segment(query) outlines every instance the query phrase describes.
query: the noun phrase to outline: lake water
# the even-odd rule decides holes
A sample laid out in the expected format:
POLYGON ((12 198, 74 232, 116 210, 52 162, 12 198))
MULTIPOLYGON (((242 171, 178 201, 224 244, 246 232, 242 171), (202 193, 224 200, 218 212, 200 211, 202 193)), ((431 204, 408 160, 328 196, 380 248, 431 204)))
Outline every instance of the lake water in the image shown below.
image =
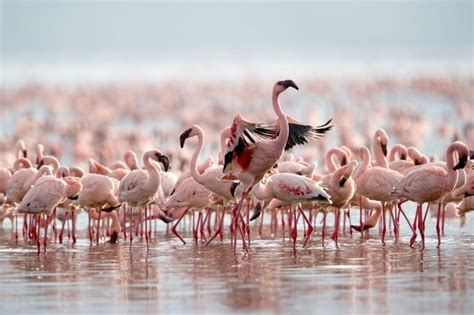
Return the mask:
POLYGON ((182 233, 188 243, 184 245, 165 231, 164 224, 159 223, 147 255, 144 241, 136 238, 130 253, 129 243, 120 238, 119 244, 99 243, 90 245, 86 238, 85 215, 80 218, 78 243, 73 245, 66 239, 65 244, 51 243, 45 254, 36 255, 36 246, 20 239, 16 244, 7 223, 0 232, 0 314, 26 313, 31 314, 79 313, 84 314, 109 313, 171 313, 286 314, 290 313, 313 314, 319 313, 378 314, 422 313, 427 314, 470 313, 474 306, 474 238, 472 217, 463 228, 459 219, 448 219, 441 249, 436 248, 435 221, 429 221, 427 225, 427 242, 424 251, 417 245, 414 249, 408 246, 410 234, 406 225, 402 225, 401 239, 396 245, 390 235, 386 245, 382 247, 376 227, 362 243, 359 233, 341 235, 338 248, 329 237, 322 247, 319 224, 307 249, 303 249, 299 239, 295 256, 291 241, 282 241, 280 233, 272 234, 269 225, 265 224, 262 239, 258 234, 258 228, 254 228, 254 238, 249 255, 240 250, 232 251, 227 237, 222 241, 218 240, 207 247, 193 244, 191 232, 182 233))

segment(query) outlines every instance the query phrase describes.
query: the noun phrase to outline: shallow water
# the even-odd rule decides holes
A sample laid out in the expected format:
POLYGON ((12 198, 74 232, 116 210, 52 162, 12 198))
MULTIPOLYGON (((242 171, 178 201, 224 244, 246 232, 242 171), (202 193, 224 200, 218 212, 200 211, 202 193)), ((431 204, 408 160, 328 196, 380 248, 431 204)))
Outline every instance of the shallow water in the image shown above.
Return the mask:
POLYGON ((0 231, 0 314, 25 313, 32 314, 77 313, 224 313, 287 314, 291 312, 316 313, 382 314, 417 313, 441 314, 450 313, 470 313, 474 306, 474 236, 472 219, 461 229, 459 219, 448 220, 441 249, 437 249, 434 221, 427 223, 427 241, 425 250, 408 247, 410 233, 405 225, 398 244, 394 244, 392 236, 388 236, 386 246, 382 246, 376 228, 361 242, 359 233, 342 235, 337 248, 329 237, 322 247, 319 224, 308 249, 303 249, 300 238, 295 256, 291 242, 281 240, 281 234, 272 234, 267 224, 261 239, 256 228, 250 254, 246 255, 239 249, 235 254, 230 248, 228 238, 216 241, 208 247, 192 244, 192 233, 184 232, 187 245, 183 245, 160 227, 154 236, 147 256, 145 241, 135 238, 131 253, 128 242, 121 239, 118 244, 100 243, 90 245, 85 236, 85 228, 80 230, 78 242, 75 246, 66 239, 65 244, 50 243, 46 254, 37 255, 35 245, 21 240, 16 244, 8 227, 0 231))

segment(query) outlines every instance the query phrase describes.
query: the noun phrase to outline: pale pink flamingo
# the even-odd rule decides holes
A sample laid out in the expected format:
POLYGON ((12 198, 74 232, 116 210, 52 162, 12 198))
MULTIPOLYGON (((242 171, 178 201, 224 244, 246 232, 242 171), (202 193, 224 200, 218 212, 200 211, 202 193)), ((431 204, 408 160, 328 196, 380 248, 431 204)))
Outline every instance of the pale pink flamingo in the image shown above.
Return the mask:
MULTIPOLYGON (((68 177, 61 179, 51 176, 45 176, 41 182, 37 181, 31 189, 27 193, 17 208, 17 214, 25 213, 39 215, 46 214, 44 238, 43 244, 45 253, 46 252, 47 238, 47 229, 52 216, 53 209, 66 198, 71 198, 75 197, 82 187, 78 180, 71 177, 68 177)), ((39 230, 40 224, 38 224, 38 232, 37 239, 38 255, 40 251, 39 230)), ((38 218, 37 223, 41 222, 38 218)))
MULTIPOLYGON (((321 185, 331 197, 331 204, 322 204, 321 206, 326 209, 324 211, 326 212, 328 208, 333 208, 335 212, 335 227, 333 235, 333 240, 336 241, 336 246, 338 240, 340 217, 340 212, 344 207, 350 206, 350 202, 354 196, 356 190, 356 186, 352 175, 357 164, 357 161, 351 161, 351 162, 338 168, 337 170, 330 174, 326 175, 322 178, 320 183, 321 185)), ((324 213, 324 221, 326 217, 324 213)), ((322 232, 324 235, 325 231, 322 232)))
MULTIPOLYGON (((148 251, 148 245, 149 233, 147 229, 147 207, 154 199, 159 189, 161 180, 160 172, 157 166, 149 161, 153 159, 153 160, 161 162, 164 166, 166 172, 169 168, 170 162, 168 157, 157 150, 148 150, 143 156, 143 161, 146 170, 139 169, 131 171, 121 179, 118 198, 120 202, 125 202, 132 207, 143 207, 145 214, 144 213, 145 231, 145 237, 148 251)), ((130 246, 133 239, 133 229, 130 234, 130 246)), ((131 223, 133 228, 133 218, 131 213, 131 223)))
POLYGON ((328 150, 325 156, 325 168, 327 173, 331 173, 335 172, 338 168, 345 165, 349 162, 349 158, 348 154, 345 150, 341 148, 336 147, 329 150, 328 150), (336 158, 336 161, 333 159, 336 158))
MULTIPOLYGON (((359 166, 354 176, 357 187, 357 193, 370 199, 382 202, 382 216, 383 220, 382 233, 382 241, 385 245, 386 222, 385 217, 385 206, 388 204, 398 199, 391 193, 394 186, 402 180, 403 176, 399 173, 386 167, 380 167, 378 166, 370 167, 370 162, 371 160, 370 153, 367 147, 364 146, 360 148, 359 152, 362 162, 359 166)), ((386 165, 381 158, 379 156, 378 162, 386 165)), ((393 218, 393 212, 390 210, 391 215, 395 225, 396 221, 393 218)), ((360 226, 362 227, 363 223, 361 222, 360 226)), ((375 150, 376 154, 379 152, 375 150)))
MULTIPOLYGON (((225 211, 225 206, 230 202, 235 201, 234 193, 237 186, 236 186, 234 182, 226 181, 221 181, 220 178, 224 175, 221 166, 213 166, 208 168, 203 172, 199 174, 197 167, 197 161, 202 151, 204 142, 204 132, 198 125, 194 125, 182 133, 180 137, 180 145, 182 149, 186 140, 191 137, 198 137, 198 143, 191 159, 190 164, 190 170, 192 178, 198 183, 202 185, 215 194, 224 199, 224 210, 222 214, 219 226, 213 237, 209 240, 208 244, 220 233, 222 232, 222 229, 225 211)), ((173 233, 175 233, 175 227, 173 227, 173 233)))
POLYGON ((374 135, 373 142, 373 149, 375 157, 375 166, 378 166, 384 168, 388 168, 388 162, 386 157, 387 155, 387 147, 389 139, 387 134, 386 134, 385 130, 381 129, 377 129, 374 135))
MULTIPOLYGON (((458 174, 457 170, 465 168, 469 155, 469 149, 463 142, 457 141, 449 146, 446 155, 446 169, 434 163, 427 164, 414 169, 403 178, 398 184, 394 186, 392 194, 400 198, 404 198, 418 203, 415 219, 418 218, 418 226, 424 248, 424 226, 422 210, 422 204, 426 202, 430 203, 437 202, 439 203, 436 229, 438 237, 438 247, 441 243, 440 234, 440 228, 439 224, 441 201, 444 196, 449 193, 455 188, 458 178, 458 174), (459 162, 455 166, 454 155, 455 151, 459 157, 459 162)), ((416 239, 415 228, 409 245, 413 245, 416 239)))
POLYGON ((300 203, 305 202, 325 201, 331 203, 331 196, 316 182, 303 176, 290 173, 283 173, 270 176, 255 186, 253 192, 255 197, 260 200, 266 200, 277 199, 290 204, 290 210, 293 215, 294 225, 292 232, 293 244, 294 250, 296 245, 297 229, 297 223, 296 212, 299 210, 308 225, 309 229, 304 242, 304 246, 305 246, 313 229, 311 222, 309 221, 301 208, 296 206, 300 203))
POLYGON ((311 163, 304 163, 293 161, 280 161, 282 162, 278 162, 277 166, 279 174, 280 173, 291 173, 305 176, 309 178, 313 178, 312 177, 317 165, 315 162, 311 163))
MULTIPOLYGON (((174 219, 178 215, 178 221, 173 225, 172 230, 175 235, 185 244, 187 244, 182 237, 177 233, 176 229, 185 214, 190 210, 198 209, 200 210, 210 204, 211 191, 204 186, 198 183, 193 177, 189 177, 182 182, 176 189, 176 190, 169 198, 164 205, 164 208, 167 209, 167 214, 174 219)), ((197 228, 195 228, 193 223, 193 235, 196 242, 197 242, 197 228)), ((201 212, 198 218, 197 226, 199 227, 201 218, 201 212)), ((194 219, 194 211, 193 213, 193 221, 194 219)))
POLYGON ((297 144, 304 144, 310 139, 319 137, 329 130, 333 126, 329 126, 330 120, 324 125, 317 128, 292 123, 291 132, 286 115, 282 111, 279 101, 279 95, 289 87, 298 89, 297 85, 291 80, 277 81, 273 87, 272 100, 273 109, 278 119, 277 124, 273 129, 269 128, 265 128, 261 125, 248 122, 244 120, 240 114, 235 117, 231 129, 231 135, 227 147, 228 148, 224 158, 224 165, 223 170, 226 178, 233 179, 238 179, 242 182, 244 192, 239 202, 233 211, 233 217, 232 222, 236 222, 240 230, 245 249, 247 249, 243 232, 239 222, 239 218, 243 221, 241 217, 240 210, 243 202, 247 197, 254 185, 258 183, 263 177, 267 171, 271 169, 280 159, 285 149, 288 149, 297 144))

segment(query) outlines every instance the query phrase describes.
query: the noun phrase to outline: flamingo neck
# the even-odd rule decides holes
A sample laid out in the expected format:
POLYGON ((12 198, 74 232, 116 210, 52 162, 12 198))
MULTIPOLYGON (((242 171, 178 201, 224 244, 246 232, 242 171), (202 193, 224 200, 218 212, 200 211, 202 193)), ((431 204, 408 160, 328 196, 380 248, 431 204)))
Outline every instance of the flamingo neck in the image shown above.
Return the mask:
POLYGON ((46 175, 52 176, 51 168, 47 166, 42 166, 35 174, 30 180, 25 182, 25 186, 23 186, 28 188, 35 184, 38 179, 44 176, 48 176, 46 175))
POLYGON ((382 149, 382 144, 378 134, 376 133, 374 137, 373 146, 376 164, 376 165, 384 168, 388 168, 388 163, 382 149))
POLYGON ((254 184, 253 192, 254 196, 258 199, 263 201, 265 200, 269 200, 273 197, 269 188, 268 181, 267 179, 267 181, 264 185, 261 181, 255 185, 254 184))
POLYGON ((148 152, 144 154, 143 158, 143 162, 147 171, 149 176, 147 182, 148 186, 149 185, 155 186, 153 185, 159 186, 161 181, 161 179, 158 168, 157 166, 150 162, 150 154, 152 154, 148 152))
POLYGON ((447 179, 447 184, 449 191, 453 190, 455 188, 458 178, 458 172, 452 168, 455 166, 454 153, 456 149, 452 147, 450 147, 447 152, 446 162, 447 176, 446 181, 447 179))
POLYGON ((272 97, 272 101, 273 109, 275 113, 279 120, 280 133, 279 134, 275 141, 279 146, 283 150, 288 140, 289 133, 289 129, 287 117, 286 116, 283 112, 280 105, 279 100, 279 95, 280 93, 274 91, 272 97))
POLYGON ((32 166, 31 162, 28 159, 24 158, 17 158, 19 159, 15 160, 13 167, 15 171, 16 171, 23 168, 31 168, 32 166))
POLYGON ((204 139, 204 135, 201 129, 196 127, 194 127, 197 131, 198 143, 192 156, 190 163, 190 169, 192 177, 199 183, 202 184, 203 180, 203 175, 200 174, 197 169, 197 161, 202 151, 204 139))

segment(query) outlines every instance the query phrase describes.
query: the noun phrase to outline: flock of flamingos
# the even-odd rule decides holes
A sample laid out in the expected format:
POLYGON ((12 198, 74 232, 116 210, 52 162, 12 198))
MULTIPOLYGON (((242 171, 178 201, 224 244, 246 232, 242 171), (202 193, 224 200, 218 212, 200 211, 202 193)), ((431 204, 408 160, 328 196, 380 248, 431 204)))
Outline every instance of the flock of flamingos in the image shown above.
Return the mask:
POLYGON ((276 120, 270 123, 252 122, 237 114, 229 126, 223 128, 220 134, 220 149, 217 155, 199 159, 206 143, 203 129, 197 124, 192 125, 181 133, 179 140, 181 148, 188 146, 194 148, 188 167, 177 176, 170 167, 170 157, 156 149, 146 151, 140 161, 132 150, 125 152, 122 159, 107 166, 89 157, 87 173, 81 167, 61 165, 58 158, 53 155, 44 155, 45 146, 36 144, 34 159, 28 154, 24 141, 17 141, 14 164, 0 168, 1 218, 11 218, 15 241, 36 242, 39 254, 43 243, 44 252, 51 238, 62 243, 65 230, 75 244, 77 215, 84 211, 88 214, 88 234, 90 242, 103 240, 105 234, 109 242, 129 241, 132 249, 133 238, 145 239, 147 246, 152 237, 153 226, 159 220, 167 224, 179 240, 186 243, 179 233, 183 230, 182 218, 190 217, 194 240, 207 246, 222 239, 227 227, 231 245, 234 251, 240 243, 244 251, 249 251, 253 234, 261 233, 265 215, 271 215, 270 224, 272 229, 280 229, 284 240, 286 233, 296 249, 298 238, 305 248, 316 235, 315 224, 318 215, 322 215, 322 228, 320 235, 323 241, 327 234, 326 223, 327 214, 334 214, 334 225, 331 231, 331 239, 337 244, 341 224, 345 232, 347 218, 351 231, 358 231, 363 239, 365 232, 379 224, 381 241, 384 245, 387 227, 392 229, 395 242, 399 240, 401 224, 407 225, 413 234, 408 245, 414 246, 419 235, 422 248, 425 244, 425 227, 429 205, 437 207, 436 231, 440 247, 447 203, 454 204, 459 216, 474 209, 474 154, 466 144, 456 140, 446 148, 444 161, 430 161, 417 147, 394 144, 389 151, 389 138, 386 131, 379 129, 374 133, 371 151, 366 145, 353 150, 345 146, 330 148, 325 155, 325 170, 318 170, 315 162, 284 152, 296 146, 312 146, 323 137, 331 137, 331 129, 338 127, 331 120, 319 126, 313 126, 298 122, 285 114, 279 100, 280 94, 290 88, 298 90, 298 86, 291 80, 275 82, 272 92, 272 107, 276 120), (414 202, 418 207, 411 218, 403 209, 405 202, 414 202), (351 222, 351 211, 358 211, 359 222, 351 222), (252 230, 251 220, 258 222, 252 230))

